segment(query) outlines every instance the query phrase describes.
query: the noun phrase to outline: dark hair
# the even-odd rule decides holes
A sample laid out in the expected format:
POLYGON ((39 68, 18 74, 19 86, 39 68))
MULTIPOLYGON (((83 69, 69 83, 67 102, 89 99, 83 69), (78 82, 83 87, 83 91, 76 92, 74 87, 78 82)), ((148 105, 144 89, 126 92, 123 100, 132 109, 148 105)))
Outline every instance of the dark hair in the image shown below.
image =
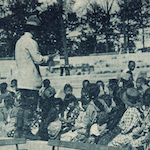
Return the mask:
POLYGON ((50 80, 48 79, 46 79, 43 81, 44 87, 48 87, 50 84, 50 80))
POLYGON ((103 91, 105 86, 103 81, 102 80, 98 80, 96 83, 96 84, 101 83, 102 83, 102 85, 103 91))
POLYGON ((0 84, 0 88, 1 92, 5 91, 6 90, 8 85, 6 84, 8 83, 4 82, 0 84))
POLYGON ((11 79, 11 86, 12 84, 17 86, 17 79, 13 79, 12 81, 11 79))
POLYGON ((87 90, 90 98, 96 98, 98 95, 100 91, 99 86, 97 84, 93 83, 89 83, 87 87, 87 90))
POLYGON ((135 61, 131 60, 128 62, 128 64, 133 63, 135 64, 135 61))
POLYGON ((72 92, 73 87, 72 89, 72 86, 69 84, 65 84, 64 89, 64 93, 68 87, 69 88, 70 88, 72 92))
POLYGON ((89 84, 90 83, 89 80, 83 80, 82 84, 84 85, 85 81, 86 82, 89 84))
POLYGON ((76 97, 72 94, 67 94, 64 99, 64 103, 63 104, 65 108, 70 104, 68 103, 74 102, 75 104, 76 105, 78 101, 77 101, 76 97))
POLYGON ((4 104, 8 106, 13 106, 14 102, 14 101, 13 97, 9 96, 6 96, 4 99, 4 104))

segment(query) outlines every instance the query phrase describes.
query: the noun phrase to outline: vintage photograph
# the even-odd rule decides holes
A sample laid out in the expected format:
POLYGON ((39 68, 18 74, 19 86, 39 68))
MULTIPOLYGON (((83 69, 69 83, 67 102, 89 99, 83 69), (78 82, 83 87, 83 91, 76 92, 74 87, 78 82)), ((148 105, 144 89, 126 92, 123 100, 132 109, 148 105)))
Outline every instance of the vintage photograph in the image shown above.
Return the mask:
POLYGON ((0 0, 0 150, 76 150, 150 150, 150 0, 0 0))

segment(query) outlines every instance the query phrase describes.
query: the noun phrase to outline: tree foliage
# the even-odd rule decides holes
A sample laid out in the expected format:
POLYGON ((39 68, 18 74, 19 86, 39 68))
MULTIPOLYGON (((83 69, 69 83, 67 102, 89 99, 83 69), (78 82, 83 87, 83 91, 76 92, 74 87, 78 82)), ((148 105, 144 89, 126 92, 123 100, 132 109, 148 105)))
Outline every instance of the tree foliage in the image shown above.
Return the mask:
MULTIPOLYGON (((150 10, 149 0, 118 0, 119 9, 116 14, 112 14, 111 11, 114 0, 110 1, 106 0, 105 2, 106 6, 105 8, 99 3, 97 1, 91 2, 84 9, 86 14, 79 17, 76 12, 72 11, 72 8, 75 3, 75 0, 71 0, 63 1, 63 7, 65 8, 59 9, 58 7, 58 3, 54 3, 53 5, 47 5, 43 12, 37 11, 37 7, 41 7, 37 0, 7 0, 6 4, 1 6, 0 13, 1 14, 0 21, 0 40, 1 38, 0 47, 1 48, 0 55, 1 57, 14 56, 14 47, 16 42, 20 37, 23 33, 24 25, 28 17, 32 14, 37 14, 40 18, 42 22, 39 39, 37 39, 40 47, 41 52, 43 55, 51 53, 54 53, 55 50, 60 50, 62 55, 64 55, 63 43, 62 40, 60 24, 60 15, 63 15, 64 27, 67 34, 74 32, 79 33, 73 37, 69 37, 68 35, 66 40, 67 46, 68 56, 84 55, 88 55, 92 53, 111 52, 115 50, 114 45, 119 39, 120 35, 126 34, 126 44, 131 51, 135 48, 134 39, 139 33, 139 29, 142 28, 143 29, 148 26, 149 22, 150 10), (117 33, 115 31, 116 29, 117 33)), ((6 0, 2 1, 6 3, 6 0)))

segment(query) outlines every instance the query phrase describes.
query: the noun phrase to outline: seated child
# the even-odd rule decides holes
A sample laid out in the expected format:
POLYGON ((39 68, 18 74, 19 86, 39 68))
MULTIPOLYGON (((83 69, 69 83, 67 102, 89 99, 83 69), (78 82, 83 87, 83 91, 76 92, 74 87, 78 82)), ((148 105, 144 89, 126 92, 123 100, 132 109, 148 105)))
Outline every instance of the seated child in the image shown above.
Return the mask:
POLYGON ((4 82, 0 84, 0 93, 1 91, 0 98, 0 105, 3 106, 4 106, 4 101, 5 97, 9 96, 13 98, 14 93, 7 90, 7 84, 8 83, 4 82))
POLYGON ((42 95, 41 96, 39 103, 39 107, 41 111, 41 114, 42 120, 46 118, 47 118, 48 113, 47 115, 47 113, 50 109, 52 106, 52 104, 55 99, 54 97, 56 93, 54 88, 50 86, 50 81, 47 79, 46 78, 43 82, 44 86, 44 90, 41 89, 41 91, 44 91, 38 94, 42 95))
POLYGON ((60 131, 61 131, 61 126, 58 127, 60 127, 59 130, 60 130, 58 133, 57 127, 56 129, 55 126, 52 125, 57 125, 57 122, 59 126, 60 125, 60 121, 59 119, 61 118, 62 114, 62 108, 63 106, 62 99, 58 98, 56 98, 53 102, 52 106, 48 112, 47 113, 47 117, 41 122, 40 127, 38 134, 41 138, 43 140, 53 139, 57 138, 60 131), (57 133, 54 132, 56 132, 57 130, 57 133))
POLYGON ((99 100, 98 102, 99 87, 95 84, 90 83, 87 88, 88 92, 88 97, 89 95, 90 100, 87 107, 85 114, 83 117, 82 122, 80 124, 80 131, 79 129, 78 134, 74 139, 75 142, 79 141, 86 142, 89 137, 89 135, 90 129, 93 124, 97 122, 97 118, 101 112, 105 110, 101 102, 99 100))
POLYGON ((14 96, 13 96, 15 100, 14 105, 17 107, 19 107, 21 103, 21 92, 18 90, 17 85, 17 80, 15 79, 14 78, 11 82, 11 91, 14 92, 14 96))
POLYGON ((64 134, 61 136, 62 140, 63 140, 65 136, 68 136, 68 131, 72 132, 71 131, 71 130, 75 123, 75 121, 78 117, 80 110, 77 99, 76 98, 72 93, 72 86, 70 84, 66 84, 64 87, 65 98, 64 99, 64 105, 63 118, 61 118, 62 124, 63 122, 62 126, 63 124, 63 129, 62 133, 67 133, 65 134, 64 134))
POLYGON ((139 92, 141 96, 142 97, 145 92, 149 87, 148 82, 146 81, 147 80, 142 77, 138 77, 140 78, 137 78, 136 83, 136 87, 139 92))
POLYGON ((117 147, 121 147, 130 146, 130 145, 134 139, 133 138, 133 133, 135 132, 136 128, 136 127, 140 126, 142 120, 140 111, 137 109, 140 108, 139 96, 139 92, 134 88, 129 88, 124 92, 122 93, 121 98, 121 99, 124 103, 127 109, 124 113, 118 125, 121 130, 121 133, 118 134, 108 145, 108 146, 117 147))
POLYGON ((18 110, 17 109, 14 105, 14 100, 11 96, 7 96, 6 98, 5 96, 4 103, 5 106, 2 110, 2 112, 4 120, 4 124, 3 129, 6 133, 7 136, 9 137, 13 137, 14 135, 15 129, 16 129, 15 125, 16 125, 17 114, 18 110))
POLYGON ((65 126, 70 129, 71 129, 75 122, 75 118, 76 120, 79 114, 79 106, 77 100, 74 95, 70 94, 67 94, 65 97, 63 104, 64 102, 64 108, 63 117, 62 121, 64 122, 64 126, 65 126))
POLYGON ((85 91, 86 93, 87 85, 90 83, 89 80, 84 80, 82 83, 83 86, 81 90, 81 99, 83 95, 84 98, 85 91))
POLYGON ((103 81, 99 80, 95 83, 99 86, 100 90, 100 92, 99 96, 106 94, 105 90, 105 86, 103 81))
POLYGON ((85 135, 86 129, 82 127, 84 127, 83 119, 86 114, 86 110, 90 101, 89 98, 89 97, 88 95, 86 99, 81 99, 81 104, 82 108, 80 107, 81 108, 79 114, 78 118, 75 120, 75 123, 73 127, 72 128, 72 136, 73 134, 71 141, 75 142, 80 141, 85 138, 85 135))
POLYGON ((39 91, 39 96, 43 97, 42 98, 42 99, 49 98, 55 95, 56 93, 54 88, 52 86, 51 88, 50 81, 49 79, 45 79, 43 82, 43 86, 39 91))
POLYGON ((141 114, 143 119, 142 122, 141 126, 137 127, 134 133, 133 134, 133 139, 131 143, 132 147, 140 148, 143 147, 143 149, 149 149, 150 147, 149 148, 150 144, 150 88, 148 88, 145 92, 143 96, 143 104, 140 110, 142 111, 139 111, 143 113, 141 114))

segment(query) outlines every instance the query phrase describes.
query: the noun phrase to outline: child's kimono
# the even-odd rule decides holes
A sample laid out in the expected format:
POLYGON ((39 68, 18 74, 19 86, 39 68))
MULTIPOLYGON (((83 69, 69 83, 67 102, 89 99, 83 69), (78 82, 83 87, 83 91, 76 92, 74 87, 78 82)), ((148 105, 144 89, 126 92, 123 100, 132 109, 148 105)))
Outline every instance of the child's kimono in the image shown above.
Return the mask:
POLYGON ((74 126, 76 123, 76 121, 79 115, 81 110, 78 105, 71 111, 67 109, 65 109, 64 114, 64 121, 62 121, 63 123, 63 129, 61 137, 62 142, 63 141, 71 141, 77 134, 77 133, 71 130, 74 126))
POLYGON ((4 119, 4 122, 2 130, 7 134, 3 136, 7 136, 6 135, 9 137, 13 137, 14 136, 14 132, 16 128, 15 126, 16 124, 17 113, 18 111, 16 107, 15 106, 11 107, 8 109, 4 108, 2 111, 4 119))
POLYGON ((121 128, 121 133, 116 136, 108 145, 109 146, 117 147, 118 146, 122 147, 125 146, 130 143, 131 145, 131 141, 135 140, 133 138, 133 133, 138 129, 136 128, 140 126, 142 120, 141 118, 141 114, 138 110, 138 109, 133 107, 129 107, 124 113, 119 123, 119 127, 121 128))
POLYGON ((80 142, 78 141, 86 142, 89 135, 91 125, 92 126, 95 122, 96 124, 98 113, 99 115, 100 110, 95 104, 92 99, 91 101, 88 105, 87 109, 86 110, 82 115, 83 115, 78 124, 77 135, 73 140, 75 142, 80 142))
POLYGON ((149 134, 150 128, 150 108, 146 109, 142 109, 144 115, 144 119, 143 119, 141 127, 137 128, 136 134, 137 133, 136 135, 134 132, 135 137, 134 135, 134 139, 135 140, 131 141, 131 145, 134 147, 137 147, 144 146, 146 150, 147 149, 148 149, 149 146, 150 148, 150 132, 149 134))

